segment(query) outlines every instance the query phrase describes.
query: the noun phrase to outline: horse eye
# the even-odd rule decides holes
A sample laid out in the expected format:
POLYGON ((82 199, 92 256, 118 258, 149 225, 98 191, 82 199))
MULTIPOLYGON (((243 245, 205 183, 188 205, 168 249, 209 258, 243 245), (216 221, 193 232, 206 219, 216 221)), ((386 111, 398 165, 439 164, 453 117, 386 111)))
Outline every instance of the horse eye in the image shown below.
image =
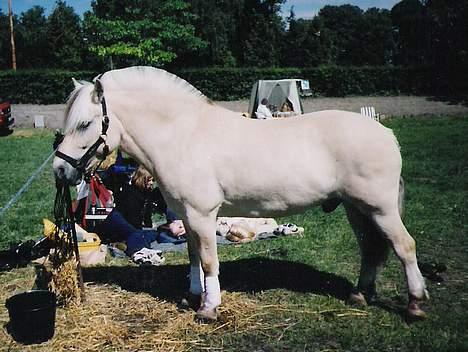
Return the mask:
POLYGON ((81 130, 82 131, 86 129, 91 125, 92 121, 87 121, 82 123, 78 126, 78 130, 81 130))

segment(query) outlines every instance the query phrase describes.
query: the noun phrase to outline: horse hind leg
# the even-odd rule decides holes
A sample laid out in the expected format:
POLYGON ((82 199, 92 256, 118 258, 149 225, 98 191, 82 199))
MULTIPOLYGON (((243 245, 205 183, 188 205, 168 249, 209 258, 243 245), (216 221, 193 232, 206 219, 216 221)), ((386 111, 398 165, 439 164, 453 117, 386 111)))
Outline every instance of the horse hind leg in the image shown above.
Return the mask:
POLYGON ((379 269, 385 262, 387 258, 389 250, 389 242, 380 233, 376 225, 370 216, 365 215, 359 210, 351 204, 345 203, 346 214, 355 234, 359 244, 361 253, 361 265, 359 278, 356 291, 352 292, 349 298, 349 303, 363 306, 367 304, 366 300, 372 300, 376 294, 376 289, 375 282, 379 269))
POLYGON ((409 294, 409 302, 407 312, 409 319, 420 319, 425 318, 425 312, 419 306, 420 302, 429 298, 425 283, 417 263, 415 241, 408 232, 402 221, 398 209, 388 211, 382 210, 372 216, 381 233, 390 241, 395 252, 402 264, 405 272, 409 294))

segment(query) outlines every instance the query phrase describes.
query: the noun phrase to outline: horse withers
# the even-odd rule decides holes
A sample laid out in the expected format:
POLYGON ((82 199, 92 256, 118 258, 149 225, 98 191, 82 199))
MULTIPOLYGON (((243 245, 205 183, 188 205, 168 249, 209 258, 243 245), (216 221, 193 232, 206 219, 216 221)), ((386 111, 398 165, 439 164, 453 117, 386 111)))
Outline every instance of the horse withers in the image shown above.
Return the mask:
POLYGON ((219 280, 219 264, 216 245, 216 216, 276 217, 301 212, 315 205, 320 205, 329 212, 342 203, 361 248, 361 268, 357 287, 349 300, 363 304, 375 294, 375 282, 378 268, 384 263, 389 247, 393 248, 405 271, 409 294, 407 313, 410 318, 423 318, 425 314, 418 304, 429 297, 416 260, 415 243, 402 222, 400 212, 402 202, 400 176, 402 164, 398 143, 391 130, 356 113, 334 110, 316 112, 289 119, 256 120, 246 119, 213 103, 187 82, 165 71, 148 67, 134 67, 108 72, 96 79, 95 83, 76 83, 67 105, 65 125, 65 136, 53 165, 57 177, 76 184, 82 172, 93 167, 106 151, 120 147, 152 172, 169 207, 182 218, 187 229, 190 266, 190 294, 202 297, 197 316, 202 319, 216 319, 221 299, 219 280))

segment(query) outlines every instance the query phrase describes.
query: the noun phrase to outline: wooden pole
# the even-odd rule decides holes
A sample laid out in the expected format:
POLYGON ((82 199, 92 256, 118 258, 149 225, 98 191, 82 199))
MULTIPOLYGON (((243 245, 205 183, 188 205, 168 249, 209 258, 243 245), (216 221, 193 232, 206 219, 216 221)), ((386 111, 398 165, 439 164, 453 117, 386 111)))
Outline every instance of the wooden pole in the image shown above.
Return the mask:
POLYGON ((10 33, 11 51, 12 65, 12 69, 16 71, 17 66, 16 65, 16 53, 14 36, 13 21, 12 5, 12 1, 8 0, 9 12, 9 17, 10 33))

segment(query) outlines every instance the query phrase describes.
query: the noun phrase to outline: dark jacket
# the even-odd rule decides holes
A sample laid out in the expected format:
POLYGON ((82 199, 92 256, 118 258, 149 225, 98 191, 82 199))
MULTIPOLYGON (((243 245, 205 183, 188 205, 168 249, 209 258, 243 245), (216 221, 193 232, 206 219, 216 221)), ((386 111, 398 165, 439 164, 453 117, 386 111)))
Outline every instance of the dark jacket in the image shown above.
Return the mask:
POLYGON ((152 191, 141 190, 132 185, 124 185, 122 191, 119 196, 115 207, 131 225, 138 229, 145 227, 152 227, 152 222, 151 217, 154 212, 165 214, 167 206, 161 194, 160 190, 156 188, 152 191))

